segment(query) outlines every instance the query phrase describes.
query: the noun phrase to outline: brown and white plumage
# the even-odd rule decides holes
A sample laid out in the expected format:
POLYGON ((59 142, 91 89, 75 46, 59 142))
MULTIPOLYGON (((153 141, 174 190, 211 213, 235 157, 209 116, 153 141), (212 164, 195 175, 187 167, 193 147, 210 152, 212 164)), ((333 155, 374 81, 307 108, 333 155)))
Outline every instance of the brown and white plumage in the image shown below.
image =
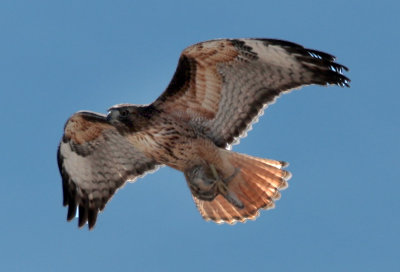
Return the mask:
POLYGON ((176 73, 167 89, 153 104, 167 113, 180 116, 206 129, 209 136, 221 147, 225 147, 233 142, 248 129, 255 117, 259 115, 264 107, 273 102, 280 94, 305 85, 314 84, 324 85, 331 84, 337 84, 341 86, 348 86, 349 79, 341 73, 346 67, 334 62, 334 57, 330 55, 319 51, 308 49, 293 43, 279 40, 267 39, 235 39, 233 40, 216 40, 193 45, 183 51, 181 55, 176 73))
POLYGON ((341 73, 348 68, 334 62, 333 56, 289 42, 269 39, 222 39, 204 42, 190 46, 182 52, 175 75, 164 93, 155 101, 148 106, 121 105, 113 106, 107 116, 89 112, 78 112, 67 121, 58 151, 58 162, 63 181, 64 205, 69 205, 68 220, 72 220, 79 206, 79 227, 89 221, 89 229, 94 226, 98 212, 104 209, 105 205, 117 189, 124 185, 127 180, 133 180, 160 165, 167 165, 184 172, 196 204, 205 220, 233 223, 255 218, 261 209, 271 208, 280 196, 279 190, 286 188, 290 173, 282 169, 286 165, 279 161, 257 158, 229 151, 229 147, 242 137, 268 104, 272 103, 282 93, 310 84, 348 86, 349 79, 341 73))
POLYGON ((113 126, 108 123, 105 116, 88 112, 78 112, 69 119, 65 127, 65 132, 58 151, 58 162, 63 181, 63 206, 69 205, 67 220, 72 220, 75 216, 77 207, 79 207, 79 226, 83 226, 88 221, 90 227, 94 226, 97 216, 98 211, 103 210, 107 202, 113 195, 117 189, 124 185, 127 180, 133 181, 139 176, 143 175, 145 172, 156 169, 158 164, 153 160, 146 157, 141 153, 113 126))

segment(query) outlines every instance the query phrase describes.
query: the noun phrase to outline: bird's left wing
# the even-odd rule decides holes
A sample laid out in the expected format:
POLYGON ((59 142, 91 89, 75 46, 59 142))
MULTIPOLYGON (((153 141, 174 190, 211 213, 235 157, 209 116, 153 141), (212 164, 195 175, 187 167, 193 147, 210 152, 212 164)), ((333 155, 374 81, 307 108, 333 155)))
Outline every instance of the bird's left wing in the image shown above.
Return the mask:
POLYGON ((118 188, 124 185, 126 181, 134 181, 137 177, 157 168, 157 163, 144 155, 128 141, 124 135, 108 122, 105 116, 90 112, 77 112, 67 122, 64 129, 64 134, 58 149, 58 165, 62 177, 63 189, 63 206, 69 206, 67 220, 73 220, 78 206, 79 210, 79 217, 78 224, 81 228, 87 221, 91 230, 95 224, 98 212, 102 210, 118 188))
POLYGON ((333 55, 306 48, 300 45, 286 41, 270 39, 222 39, 199 43, 186 48, 182 53, 174 77, 166 90, 153 104, 158 110, 174 115, 191 123, 213 140, 218 147, 226 147, 233 143, 247 131, 266 105, 273 102, 280 94, 305 85, 314 84, 322 85, 335 84, 348 87, 349 79, 342 74, 342 70, 348 70, 345 66, 335 63, 333 55))

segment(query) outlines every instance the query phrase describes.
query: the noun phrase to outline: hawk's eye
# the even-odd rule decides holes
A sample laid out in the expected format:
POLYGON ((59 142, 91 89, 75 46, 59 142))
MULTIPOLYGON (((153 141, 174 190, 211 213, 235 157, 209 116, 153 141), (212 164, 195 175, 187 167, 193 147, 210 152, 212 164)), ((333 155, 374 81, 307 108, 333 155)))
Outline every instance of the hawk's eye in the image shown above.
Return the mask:
POLYGON ((129 112, 127 109, 124 109, 120 111, 120 117, 125 118, 128 116, 129 112))

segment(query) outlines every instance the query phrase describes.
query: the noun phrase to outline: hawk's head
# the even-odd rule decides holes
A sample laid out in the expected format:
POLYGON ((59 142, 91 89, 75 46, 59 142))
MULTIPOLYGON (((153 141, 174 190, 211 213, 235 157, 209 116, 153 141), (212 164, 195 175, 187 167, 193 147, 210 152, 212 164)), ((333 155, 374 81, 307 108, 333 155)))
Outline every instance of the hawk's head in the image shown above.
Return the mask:
POLYGON ((108 109, 109 113, 108 112, 107 118, 108 122, 118 128, 127 129, 130 131, 137 131, 142 129, 142 127, 148 124, 148 119, 152 116, 153 112, 150 107, 146 106, 142 106, 130 104, 118 104, 108 109))
POLYGON ((108 112, 107 119, 111 124, 115 125, 119 125, 124 124, 130 127, 133 125, 132 122, 137 112, 137 106, 130 104, 118 104, 108 109, 108 112))

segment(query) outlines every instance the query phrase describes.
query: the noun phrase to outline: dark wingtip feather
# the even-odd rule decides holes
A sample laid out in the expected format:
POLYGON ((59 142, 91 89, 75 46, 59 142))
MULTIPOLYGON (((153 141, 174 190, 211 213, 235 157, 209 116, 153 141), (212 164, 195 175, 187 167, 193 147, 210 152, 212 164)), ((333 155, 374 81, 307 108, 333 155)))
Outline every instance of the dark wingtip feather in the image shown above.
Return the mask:
POLYGON ((342 78, 340 82, 338 84, 339 86, 344 87, 350 87, 350 84, 351 80, 345 76, 343 75, 341 75, 341 79, 342 78))
POLYGON ((314 83, 323 85, 330 84, 335 84, 342 87, 350 87, 350 79, 344 75, 343 76, 343 71, 350 71, 347 67, 338 63, 334 62, 335 57, 331 55, 317 51, 318 55, 312 50, 306 49, 310 56, 304 55, 296 57, 302 61, 304 65, 308 66, 309 69, 315 71, 315 81, 314 83))
POLYGON ((79 205, 79 210, 78 227, 80 228, 84 226, 88 220, 88 210, 87 208, 82 206, 83 205, 79 205))
POLYGON ((63 181, 62 183, 63 189, 63 205, 64 207, 68 205, 69 199, 68 201, 67 187, 66 182, 63 181))
POLYGON ((335 56, 332 55, 328 53, 312 49, 306 49, 311 56, 319 58, 329 61, 333 62, 335 60, 335 56))
MULTIPOLYGON (((351 80, 343 74, 343 71, 349 71, 348 67, 345 66, 334 61, 336 60, 335 56, 324 52, 311 49, 305 49, 309 56, 304 55, 297 57, 306 63, 317 65, 317 68, 313 68, 316 72, 316 76, 320 76, 322 80, 324 80, 326 84, 335 84, 341 87, 350 87, 349 83, 351 80)), ((324 84, 324 82, 320 82, 319 84, 324 84)))
POLYGON ((67 221, 71 221, 74 217, 75 219, 77 207, 75 203, 69 203, 68 206, 67 221))
POLYGON ((67 206, 69 201, 68 195, 67 190, 68 192, 68 183, 69 177, 63 167, 63 162, 64 158, 61 154, 60 149, 61 142, 59 146, 58 145, 57 156, 57 161, 60 174, 62 178, 63 197, 63 206, 67 206))
POLYGON ((289 166, 289 163, 285 161, 279 161, 281 164, 281 168, 285 168, 289 166))
POLYGON ((67 220, 70 221, 74 218, 75 218, 77 209, 77 203, 75 187, 69 192, 67 185, 69 182, 69 180, 67 179, 63 179, 63 188, 64 202, 64 206, 68 206, 67 220))
POLYGON ((88 218, 89 231, 90 229, 91 231, 94 227, 96 223, 98 212, 98 210, 96 209, 89 209, 88 218))
POLYGON ((350 71, 347 67, 341 64, 335 62, 335 56, 328 53, 317 50, 311 49, 306 48, 301 45, 291 42, 283 40, 271 39, 260 39, 267 45, 278 45, 283 47, 289 52, 296 55, 297 58, 306 64, 316 65, 317 68, 315 68, 317 80, 313 83, 324 85, 329 84, 335 84, 341 87, 350 87, 350 79, 343 75, 343 71, 350 71))

